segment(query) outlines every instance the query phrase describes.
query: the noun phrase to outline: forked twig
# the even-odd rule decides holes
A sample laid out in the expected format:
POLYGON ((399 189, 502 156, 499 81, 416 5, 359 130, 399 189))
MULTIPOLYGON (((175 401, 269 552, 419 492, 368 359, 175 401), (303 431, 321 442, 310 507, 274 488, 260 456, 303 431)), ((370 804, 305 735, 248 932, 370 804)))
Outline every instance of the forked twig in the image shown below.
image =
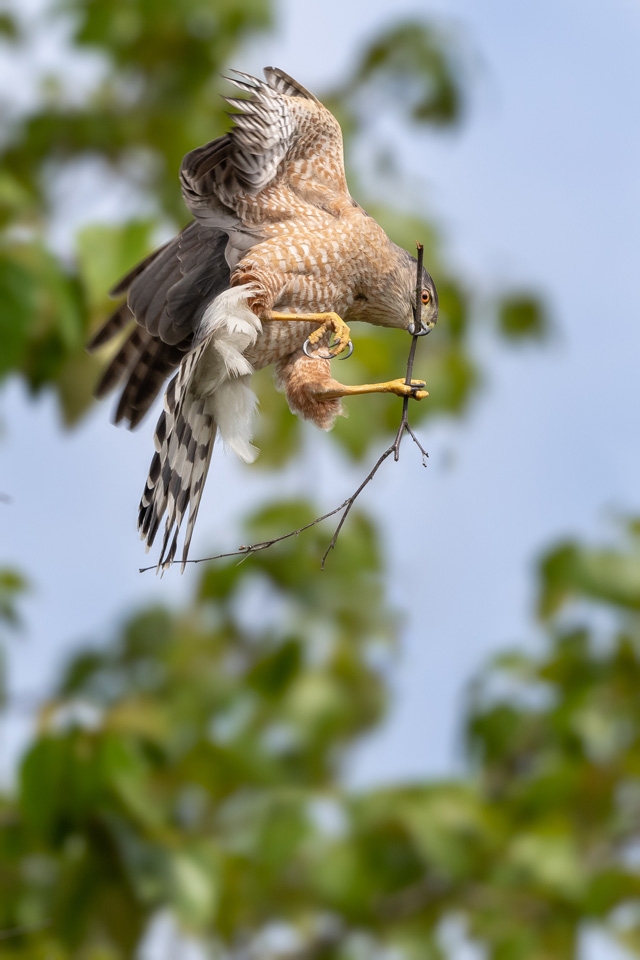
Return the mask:
MULTIPOLYGON (((402 417, 394 440, 379 458, 370 472, 352 495, 339 509, 345 509, 321 562, 321 569, 324 570, 326 560, 330 552, 335 546, 342 528, 348 515, 356 500, 362 491, 371 481, 384 461, 393 453, 395 462, 399 460, 401 442, 405 432, 408 432, 421 451, 423 459, 423 466, 426 467, 427 451, 423 448, 412 429, 408 419, 409 397, 405 396, 403 400, 402 417)), ((415 329, 419 329, 417 318, 422 296, 423 245, 418 243, 416 299, 416 307, 414 313, 415 329)), ((405 383, 411 384, 413 369, 419 334, 413 334, 407 364, 405 383)))
MULTIPOLYGON (((332 510, 297 529, 269 540, 255 543, 250 545, 242 545, 237 550, 208 557, 196 559, 189 559, 180 562, 194 564, 237 556, 241 556, 243 560, 253 554, 269 548, 279 542, 298 535, 313 526, 334 515, 344 508, 349 504, 349 500, 345 500, 342 504, 332 510)), ((139 569, 141 573, 156 569, 156 565, 139 569)))
MULTIPOLYGON (((197 559, 188 559, 182 563, 196 564, 236 556, 242 557, 241 562, 253 554, 269 548, 277 543, 295 536, 338 513, 344 511, 321 561, 321 569, 324 570, 327 557, 336 544, 345 521, 357 499, 365 488, 372 480, 382 464, 392 453, 396 462, 399 460, 401 442, 405 432, 409 434, 421 452, 423 465, 427 466, 428 453, 423 447, 409 424, 408 413, 410 397, 406 396, 403 400, 402 417, 394 440, 378 459, 369 473, 351 496, 334 509, 297 529, 272 539, 253 544, 240 546, 237 550, 197 559)), ((417 274, 415 320, 415 329, 420 329, 418 318, 422 297, 423 245, 417 242, 417 274)), ((405 384, 411 384, 414 362, 419 334, 413 334, 408 357, 405 384)), ((154 565, 139 569, 141 573, 158 568, 154 565)))

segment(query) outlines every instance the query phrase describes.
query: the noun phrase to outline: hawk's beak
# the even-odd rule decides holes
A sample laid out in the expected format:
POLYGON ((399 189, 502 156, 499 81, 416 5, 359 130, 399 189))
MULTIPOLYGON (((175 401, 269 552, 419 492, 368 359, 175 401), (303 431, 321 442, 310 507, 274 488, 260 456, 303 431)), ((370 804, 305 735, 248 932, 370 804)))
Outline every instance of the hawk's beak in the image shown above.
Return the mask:
POLYGON ((421 321, 418 321, 418 329, 416 329, 416 323, 415 321, 410 324, 408 328, 408 332, 412 335, 417 336, 423 336, 429 333, 433 330, 435 323, 430 321, 427 325, 423 325, 421 321))

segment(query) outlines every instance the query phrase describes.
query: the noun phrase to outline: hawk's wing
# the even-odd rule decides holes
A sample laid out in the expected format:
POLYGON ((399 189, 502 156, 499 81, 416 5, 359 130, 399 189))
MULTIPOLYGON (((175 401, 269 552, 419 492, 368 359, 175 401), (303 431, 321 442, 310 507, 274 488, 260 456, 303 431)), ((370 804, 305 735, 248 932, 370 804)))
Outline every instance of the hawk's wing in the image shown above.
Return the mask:
POLYGON ((228 236, 221 231, 193 221, 174 239, 151 254, 124 277, 111 292, 114 298, 127 292, 127 299, 96 333, 88 345, 89 350, 96 349, 116 336, 135 318, 137 324, 114 357, 97 387, 96 396, 103 397, 121 381, 125 382, 116 412, 115 421, 126 420, 132 428, 141 420, 167 377, 180 363, 185 352, 189 350, 203 313, 208 303, 229 285, 230 272, 225 257, 228 236))
POLYGON ((280 69, 264 68, 266 82, 237 71, 229 81, 250 95, 248 99, 226 98, 229 103, 242 112, 231 116, 237 125, 231 132, 187 154, 183 160, 180 177, 185 201, 196 217, 231 231, 258 226, 264 220, 289 219, 294 212, 275 200, 272 188, 281 187, 286 192, 311 205, 315 203, 314 190, 321 201, 328 196, 349 196, 344 169, 342 134, 339 124, 318 99, 280 69))

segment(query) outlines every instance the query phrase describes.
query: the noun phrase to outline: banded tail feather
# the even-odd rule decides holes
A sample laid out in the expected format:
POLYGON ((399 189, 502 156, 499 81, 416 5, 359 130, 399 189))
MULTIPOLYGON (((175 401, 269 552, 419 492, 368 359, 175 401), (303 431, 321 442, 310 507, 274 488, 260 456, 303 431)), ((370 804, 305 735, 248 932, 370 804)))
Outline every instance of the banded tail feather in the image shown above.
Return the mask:
POLYGON ((182 570, 187 558, 193 531, 210 462, 217 430, 211 410, 211 398, 185 395, 180 402, 177 395, 180 377, 179 373, 171 382, 165 395, 163 412, 160 416, 154 437, 155 452, 139 508, 138 528, 148 550, 153 545, 162 517, 167 514, 158 567, 162 571, 171 565, 175 557, 180 529, 187 510, 188 516, 182 555, 182 570))
POLYGON ((163 572, 173 561, 176 555, 180 529, 188 510, 188 516, 181 560, 184 569, 217 434, 244 462, 252 462, 258 452, 250 442, 255 399, 249 385, 252 368, 243 353, 256 340, 262 324, 245 303, 253 288, 246 285, 223 291, 206 309, 196 337, 198 343, 183 359, 178 372, 168 385, 154 437, 155 452, 139 507, 138 528, 148 550, 153 544, 162 520, 166 516, 158 569, 163 572))

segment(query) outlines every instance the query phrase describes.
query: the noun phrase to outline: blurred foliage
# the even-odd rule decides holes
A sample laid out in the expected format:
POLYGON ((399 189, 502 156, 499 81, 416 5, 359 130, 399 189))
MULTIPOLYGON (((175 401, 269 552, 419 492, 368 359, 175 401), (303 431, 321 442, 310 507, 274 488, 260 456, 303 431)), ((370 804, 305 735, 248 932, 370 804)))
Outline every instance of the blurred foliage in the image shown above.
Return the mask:
MULTIPOLYGON (((12 110, 9 90, 0 95, 0 113, 7 116, 6 131, 0 143, 0 293, 2 297, 0 378, 17 369, 34 392, 47 385, 57 392, 65 423, 73 424, 89 406, 99 363, 83 350, 88 334, 112 308, 106 293, 123 272, 149 252, 157 239, 187 222, 177 177, 181 158, 189 149, 225 132, 229 123, 221 96, 220 73, 238 61, 240 43, 272 25, 272 8, 268 0, 215 0, 153 0, 52 0, 40 21, 5 16, 0 27, 0 45, 29 63, 38 95, 36 104, 23 112, 12 110), (83 208, 89 217, 98 195, 109 189, 115 195, 126 189, 128 201, 122 205, 119 225, 91 225, 75 240, 75 256, 60 256, 51 240, 51 226, 64 220, 68 205, 75 221, 83 208), (38 31, 57 28, 66 23, 69 42, 57 68, 39 72, 32 54, 38 31), (73 64, 83 67, 83 82, 74 79, 73 64)), ((459 53, 450 38, 423 21, 408 21, 372 38, 356 59, 351 75, 325 99, 343 124, 347 161, 356 141, 377 145, 373 125, 381 102, 415 129, 423 123, 437 128, 460 122, 463 99, 459 53)), ((415 407, 414 419, 464 411, 481 379, 469 343, 469 328, 476 307, 462 279, 445 263, 437 234, 418 203, 411 215, 382 204, 376 195, 363 198, 395 241, 413 252, 417 238, 426 244, 426 260, 441 289, 441 323, 417 363, 416 374, 429 380, 430 401, 415 407)), ((357 330, 355 359, 339 369, 349 381, 396 377, 406 368, 408 338, 388 331, 357 330)), ((299 449, 301 429, 265 375, 259 378, 262 415, 257 441, 264 453, 257 465, 276 466, 299 449)), ((382 396, 347 404, 351 420, 340 421, 333 435, 347 453, 359 458, 397 423, 399 405, 382 396)), ((498 326, 507 335, 539 336, 542 328, 519 316, 498 326)), ((382 192, 391 197, 405 178, 399 150, 390 156, 391 178, 382 192)))
POLYGON ((0 568, 0 625, 7 625, 11 627, 16 627, 20 621, 17 604, 19 597, 27 590, 27 583, 24 577, 9 568, 0 568))
POLYGON ((371 43, 364 53, 347 89, 350 96, 370 84, 382 84, 393 97, 390 107, 397 109, 399 104, 408 108, 412 121, 448 125, 460 121, 464 94, 460 79, 462 64, 456 60, 456 52, 450 38, 433 26, 426 30, 422 21, 409 21, 395 25, 371 43))
MULTIPOLYGON (((22 624, 18 608, 19 599, 27 591, 28 585, 26 580, 21 574, 9 568, 0 567, 0 640, 4 639, 4 635, 7 630, 14 630, 22 624)), ((4 647, 0 647, 0 708, 4 707, 5 703, 7 685, 4 647)), ((0 495, 0 505, 3 499, 0 495)))
POLYGON ((624 554, 615 549, 588 550, 575 542, 560 543, 542 561, 542 588, 540 592, 538 609, 541 617, 546 618, 552 616, 569 600, 581 595, 607 603, 613 603, 631 611, 640 611, 640 526, 636 520, 627 524, 629 548, 624 554))
POLYGON ((548 335, 550 326, 548 317, 537 297, 533 295, 517 295, 515 296, 507 296, 499 303, 498 316, 499 329, 503 336, 511 340, 542 340, 548 335))
MULTIPOLYGON (((81 653, 69 665, 56 695, 41 708, 39 733, 21 765, 19 798, 0 804, 0 930, 28 929, 3 942, 3 956, 21 958, 129 958, 157 918, 168 918, 202 945, 203 957, 231 960, 326 960, 455 958, 464 943, 497 960, 576 958, 586 922, 640 955, 640 618, 624 597, 602 592, 612 626, 607 636, 589 629, 591 586, 577 577, 554 609, 583 619, 569 628, 551 620, 545 650, 534 657, 515 650, 498 657, 473 683, 465 734, 468 768, 459 778, 352 791, 343 786, 353 746, 381 720, 385 705, 384 658, 396 631, 380 582, 380 553, 373 530, 361 517, 346 530, 328 572, 319 578, 314 569, 325 535, 318 526, 296 545, 295 563, 285 549, 254 555, 249 574, 244 565, 204 570, 190 605, 181 613, 150 609, 125 622, 111 645, 81 653)), ((292 519, 303 524, 313 513, 305 504, 272 506, 252 519, 248 537, 262 538, 292 519)), ((540 597, 555 585, 564 591, 565 573, 551 554, 541 562, 540 597)), ((606 552, 613 569, 635 569, 637 551, 623 546, 606 552)), ((572 546, 577 569, 588 569, 597 553, 577 543, 572 546)), ((180 934, 175 932, 174 957, 180 956, 180 934)))
MULTIPOLYGON (((11 940, 11 951, 27 956, 98 956, 130 956, 153 910, 169 905, 185 928, 198 933, 213 931, 229 942, 244 929, 254 930, 273 916, 273 902, 289 903, 293 916, 305 918, 317 884, 307 868, 321 852, 323 836, 317 804, 331 803, 347 746, 381 716, 385 700, 383 680, 377 667, 396 631, 380 583, 380 554, 371 524, 355 516, 326 575, 317 575, 317 557, 327 533, 316 526, 296 547, 295 563, 284 551, 256 555, 249 574, 244 567, 211 568, 202 575, 192 604, 180 615, 161 609, 149 610, 130 620, 108 650, 83 653, 69 666, 57 697, 41 709, 39 736, 21 764, 19 817, 0 833, 3 869, 0 881, 0 930, 56 919, 36 936, 11 940), (361 602, 353 604, 354 587, 361 602)), ((252 521, 249 537, 256 540, 289 522, 307 523, 314 515, 307 505, 290 504, 268 507, 252 521)))

